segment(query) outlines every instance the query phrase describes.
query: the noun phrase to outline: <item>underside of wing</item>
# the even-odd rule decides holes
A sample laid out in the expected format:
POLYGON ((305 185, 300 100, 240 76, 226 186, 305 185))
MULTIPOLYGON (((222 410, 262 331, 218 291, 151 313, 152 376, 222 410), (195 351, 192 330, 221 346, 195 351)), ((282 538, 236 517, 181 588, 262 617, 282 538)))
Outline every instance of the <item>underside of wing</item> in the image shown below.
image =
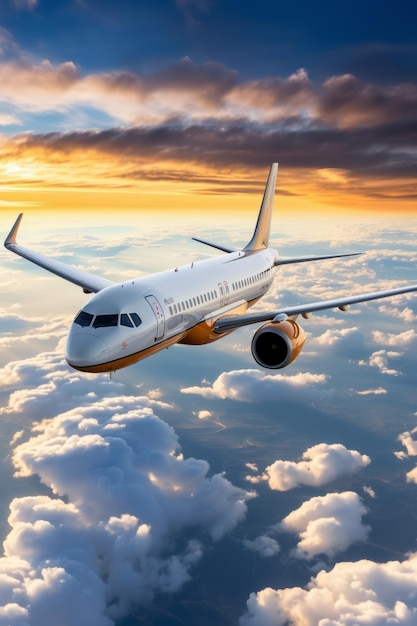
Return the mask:
POLYGON ((17 243, 17 234, 23 214, 20 214, 4 243, 5 247, 9 250, 39 266, 56 275, 83 288, 86 293, 95 293, 114 283, 112 282, 83 270, 78 269, 74 267, 57 260, 52 259, 41 254, 37 253, 22 246, 17 243))
POLYGON ((286 318, 295 317, 299 315, 307 317, 312 313, 324 310, 338 308, 345 311, 350 305, 394 296, 417 291, 417 284, 381 291, 373 292, 311 303, 285 307, 268 313, 264 313, 235 316, 225 316, 218 319, 214 326, 214 332, 221 333, 237 329, 248 325, 270 321, 281 321, 286 318))

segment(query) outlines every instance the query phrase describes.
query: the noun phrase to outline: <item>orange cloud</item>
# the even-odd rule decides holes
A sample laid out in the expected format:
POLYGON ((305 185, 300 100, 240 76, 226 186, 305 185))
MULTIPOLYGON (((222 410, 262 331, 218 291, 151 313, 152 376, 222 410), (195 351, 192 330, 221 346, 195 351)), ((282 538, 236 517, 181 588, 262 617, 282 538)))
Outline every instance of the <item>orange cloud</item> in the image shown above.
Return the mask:
POLYGON ((192 205, 196 197, 215 195, 222 198, 222 206, 228 206, 232 196, 243 198, 262 191, 265 176, 271 162, 281 161, 280 194, 289 210, 310 207, 338 211, 353 208, 397 211, 413 210, 417 192, 415 177, 415 146, 411 130, 417 118, 417 85, 395 85, 389 88, 366 84, 351 75, 331 77, 321 85, 313 83, 303 69, 286 78, 274 77, 256 81, 241 81, 235 71, 217 63, 196 64, 188 57, 148 75, 125 72, 81 74, 72 61, 53 66, 48 60, 36 63, 18 54, 16 60, 0 63, 0 80, 5 111, 0 118, 0 124, 31 123, 32 131, 0 137, 0 188, 4 202, 12 202, 29 190, 56 195, 58 189, 101 195, 109 191, 120 194, 145 193, 148 199, 166 194, 181 196, 184 205, 192 205), (34 132, 39 114, 59 115, 56 132, 34 132), (107 120, 108 128, 98 128, 95 121, 100 115, 107 120))

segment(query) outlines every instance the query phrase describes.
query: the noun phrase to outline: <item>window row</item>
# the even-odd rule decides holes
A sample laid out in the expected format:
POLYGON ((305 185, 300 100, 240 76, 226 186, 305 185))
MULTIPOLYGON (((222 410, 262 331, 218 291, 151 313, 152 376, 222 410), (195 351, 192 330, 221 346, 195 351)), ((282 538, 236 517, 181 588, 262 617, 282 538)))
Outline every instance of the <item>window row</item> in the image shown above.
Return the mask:
POLYGON ((95 328, 114 327, 119 325, 129 327, 137 327, 142 323, 141 319, 137 313, 107 314, 99 315, 95 316, 85 311, 81 310, 73 322, 83 327, 88 327, 92 325, 95 328))
POLYGON ((265 279, 269 277, 271 273, 271 268, 264 271, 246 278, 232 283, 232 287, 233 291, 244 288, 244 287, 249 286, 265 279))
POLYGON ((204 303, 206 303, 217 299, 217 290, 213 290, 200 295, 196 296, 177 303, 169 306, 170 315, 174 315, 198 306, 204 303))

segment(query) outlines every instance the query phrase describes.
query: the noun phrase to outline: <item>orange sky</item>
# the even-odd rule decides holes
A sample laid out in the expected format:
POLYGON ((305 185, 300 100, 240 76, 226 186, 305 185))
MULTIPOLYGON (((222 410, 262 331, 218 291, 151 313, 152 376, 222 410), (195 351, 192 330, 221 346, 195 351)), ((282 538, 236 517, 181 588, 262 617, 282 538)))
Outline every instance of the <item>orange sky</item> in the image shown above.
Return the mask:
MULTIPOLYGON (((114 156, 103 159, 102 155, 92 152, 85 154, 69 154, 57 162, 42 151, 19 154, 13 157, 3 156, 0 147, 0 209, 15 211, 52 210, 65 211, 127 210, 168 212, 254 211, 259 206, 268 172, 267 168, 253 168, 205 169, 200 165, 179 163, 141 164, 142 178, 128 175, 138 165, 132 161, 114 156)), ((414 180, 386 180, 358 179, 345 170, 333 168, 308 169, 290 168, 281 163, 278 178, 276 204, 283 212, 314 212, 339 214, 374 211, 392 214, 416 212, 415 200, 401 197, 415 184, 414 180)))

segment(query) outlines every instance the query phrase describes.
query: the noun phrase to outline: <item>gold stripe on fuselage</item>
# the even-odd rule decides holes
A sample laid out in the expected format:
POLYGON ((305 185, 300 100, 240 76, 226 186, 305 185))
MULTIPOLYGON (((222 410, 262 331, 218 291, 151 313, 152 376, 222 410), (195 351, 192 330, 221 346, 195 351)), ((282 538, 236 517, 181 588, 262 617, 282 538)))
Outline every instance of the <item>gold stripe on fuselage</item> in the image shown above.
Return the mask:
POLYGON ((143 350, 135 353, 100 364, 89 366, 78 366, 69 362, 70 366, 80 371, 91 373, 101 373, 115 371, 136 363, 152 355, 177 343, 192 345, 201 345, 215 341, 234 331, 227 331, 221 334, 213 332, 213 328, 217 320, 228 315, 235 315, 244 314, 250 306, 254 305, 260 298, 256 298, 248 303, 242 304, 229 310, 226 315, 220 315, 201 322, 190 329, 166 339, 143 350))

